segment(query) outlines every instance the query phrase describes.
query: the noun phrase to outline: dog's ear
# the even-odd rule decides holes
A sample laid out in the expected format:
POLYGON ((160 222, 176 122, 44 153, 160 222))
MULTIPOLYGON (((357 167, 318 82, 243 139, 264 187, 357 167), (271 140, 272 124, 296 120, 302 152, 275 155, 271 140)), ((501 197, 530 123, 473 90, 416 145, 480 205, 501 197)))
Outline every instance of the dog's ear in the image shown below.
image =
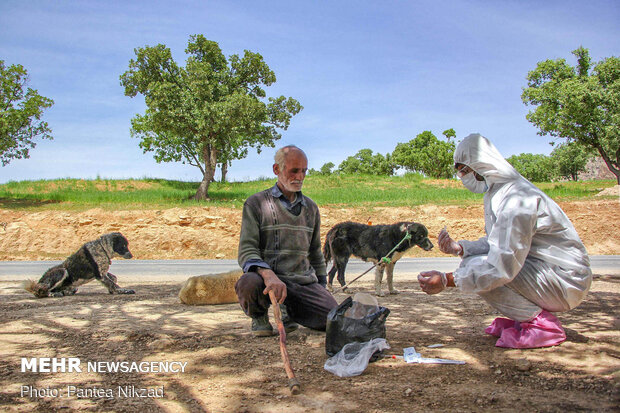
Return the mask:
POLYGON ((419 246, 422 241, 422 243, 431 242, 428 239, 428 229, 422 224, 416 223, 412 223, 408 225, 408 229, 413 238, 413 242, 417 243, 419 246))
POLYGON ((417 232, 426 237, 428 236, 428 229, 422 224, 416 224, 417 226, 417 232))
POLYGON ((425 226, 421 224, 413 222, 408 224, 407 225, 407 232, 418 235, 427 236, 428 232, 425 226))

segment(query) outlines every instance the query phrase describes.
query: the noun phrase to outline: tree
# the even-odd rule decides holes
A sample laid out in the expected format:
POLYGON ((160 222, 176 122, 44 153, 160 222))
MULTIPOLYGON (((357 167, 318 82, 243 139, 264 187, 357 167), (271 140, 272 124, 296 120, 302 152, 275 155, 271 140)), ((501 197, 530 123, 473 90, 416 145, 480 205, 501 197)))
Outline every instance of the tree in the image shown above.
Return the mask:
POLYGON ((551 160, 548 156, 541 154, 521 153, 523 154, 510 156, 507 160, 520 174, 530 181, 535 182, 546 182, 550 181, 554 175, 553 168, 551 160))
POLYGON ((568 179, 577 180, 580 172, 584 171, 587 163, 593 156, 593 151, 591 148, 587 148, 577 142, 568 142, 555 147, 550 156, 554 171, 554 176, 561 177, 568 179))
POLYGON ((131 135, 141 139, 140 146, 144 152, 153 151, 156 162, 182 161, 200 169, 203 177, 194 199, 208 199, 208 190, 217 166, 246 156, 250 147, 255 147, 259 153, 263 146, 275 147, 275 143, 281 136, 276 129, 287 129, 293 116, 301 111, 302 107, 295 99, 282 96, 265 100, 266 93, 263 87, 272 85, 276 80, 275 74, 264 61, 262 55, 245 50, 243 57, 233 54, 227 60, 216 42, 207 40, 203 35, 191 35, 185 52, 188 56, 185 67, 179 66, 172 58, 170 49, 163 45, 135 49, 136 58, 129 61, 129 70, 120 76, 121 85, 125 88, 125 95, 134 97, 138 94, 144 95, 147 108, 144 114, 135 116, 131 122, 131 135))
MULTIPOLYGON (((409 171, 422 173, 430 177, 437 178, 450 178, 454 176, 453 161, 453 156, 456 145, 452 142, 445 142, 438 140, 436 136, 430 131, 424 131, 412 140, 406 143, 398 143, 392 154, 392 161, 398 167, 402 167, 409 171)), ((447 138, 449 134, 449 130, 444 132, 447 138)))
POLYGON ((451 138, 456 138, 456 133, 453 128, 451 128, 441 132, 449 143, 451 138))
POLYGON ((44 109, 50 108, 53 104, 53 100, 39 95, 38 91, 27 87, 29 80, 28 74, 22 65, 17 64, 6 67, 4 61, 0 59, 0 159, 4 167, 13 159, 29 158, 29 151, 36 146, 34 138, 52 139, 51 130, 46 122, 41 120, 44 109))
POLYGON ((384 156, 378 152, 373 158, 373 162, 375 174, 380 175, 386 175, 390 176, 394 175, 396 169, 392 159, 392 154, 388 153, 384 156))
POLYGON ((332 174, 332 170, 335 166, 336 165, 332 162, 326 162, 320 169, 320 174, 325 175, 330 175, 332 174))
POLYGON ((220 168, 221 166, 221 181, 222 183, 226 182, 226 178, 228 170, 229 164, 228 160, 224 162, 222 162, 220 168))
POLYGON ((538 128, 541 136, 548 135, 558 138, 563 138, 570 142, 576 141, 595 150, 601 155, 610 171, 616 175, 618 184, 620 181, 620 58, 611 56, 593 66, 587 49, 581 47, 571 52, 578 58, 576 67, 569 66, 564 59, 540 61, 535 70, 529 72, 527 77, 528 85, 523 89, 522 98, 524 104, 536 106, 535 110, 529 112, 526 118, 538 128))
POLYGON ((350 156, 341 163, 338 168, 339 171, 346 174, 358 174, 381 175, 386 175, 391 176, 394 172, 394 168, 389 154, 385 156, 379 153, 373 155, 373 151, 370 149, 360 149, 355 156, 350 156))

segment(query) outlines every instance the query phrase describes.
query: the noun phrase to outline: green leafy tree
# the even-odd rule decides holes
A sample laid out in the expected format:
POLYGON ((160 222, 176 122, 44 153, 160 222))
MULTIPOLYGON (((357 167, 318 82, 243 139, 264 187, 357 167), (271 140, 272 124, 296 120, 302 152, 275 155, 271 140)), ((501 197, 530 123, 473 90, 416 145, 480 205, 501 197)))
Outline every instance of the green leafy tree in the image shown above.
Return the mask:
POLYGON ((456 133, 454 129, 453 128, 449 128, 451 129, 448 129, 443 132, 442 133, 448 142, 450 142, 450 139, 455 138, 456 138, 456 133))
POLYGON ((573 180, 576 181, 580 172, 584 171, 587 163, 594 155, 592 148, 587 148, 577 142, 569 142, 556 146, 552 151, 550 156, 554 171, 555 176, 573 180))
POLYGON ((372 150, 368 149, 361 149, 356 155, 347 157, 346 159, 341 162, 338 168, 338 171, 345 174, 369 174, 372 167, 372 150))
POLYGON ((535 110, 529 112, 526 118, 538 128, 541 136, 548 135, 558 138, 565 138, 568 142, 576 141, 595 150, 601 155, 610 171, 615 174, 620 185, 620 59, 616 57, 609 57, 592 66, 588 50, 582 47, 571 52, 578 58, 576 67, 571 66, 563 59, 540 61, 535 70, 529 72, 527 77, 528 83, 522 94, 522 99, 525 104, 535 106, 535 110))
POLYGON ((374 155, 373 160, 374 169, 377 175, 385 175, 390 176, 394 175, 396 169, 394 164, 392 160, 392 155, 387 152, 385 156, 379 153, 374 155))
POLYGON ((277 129, 287 129, 293 116, 303 109, 295 99, 282 96, 266 98, 264 87, 272 85, 276 80, 275 74, 264 61, 261 55, 245 50, 243 57, 233 54, 227 60, 217 43, 206 39, 203 35, 191 35, 185 52, 188 56, 185 67, 179 66, 172 58, 170 49, 162 44, 135 49, 136 58, 129 61, 129 70, 119 77, 127 96, 134 97, 138 94, 144 95, 147 108, 144 114, 138 114, 132 120, 131 134, 141 140, 140 145, 144 152, 153 151, 156 162, 182 161, 200 169, 203 177, 194 199, 208 199, 208 189, 218 164, 228 166, 232 160, 247 156, 248 148, 253 147, 259 152, 263 146, 275 147, 275 143, 281 136, 277 129))
POLYGON ((552 180, 554 173, 551 159, 545 155, 541 154, 521 153, 523 154, 510 156, 507 160, 517 171, 527 179, 533 182, 547 182, 552 180))
POLYGON ((429 177, 438 178, 450 178, 454 176, 453 157, 455 146, 454 142, 448 142, 440 141, 431 131, 424 131, 412 140, 406 143, 398 143, 392 154, 392 162, 398 167, 404 168, 408 171, 422 173, 429 177))
POLYGON ((332 171, 335 166, 335 164, 331 162, 326 162, 320 169, 320 174, 325 175, 331 175, 332 173, 332 171))
POLYGON ((347 174, 389 175, 387 176, 393 175, 394 171, 394 167, 391 161, 391 157, 389 154, 385 156, 379 153, 373 154, 372 149, 360 149, 356 155, 350 156, 339 164, 338 170, 342 173, 347 174))
POLYGON ((17 64, 6 67, 4 61, 0 59, 0 159, 4 167, 13 159, 29 158, 29 151, 36 146, 35 138, 52 139, 51 130, 46 122, 41 120, 44 109, 50 108, 53 104, 53 100, 39 95, 38 91, 27 87, 29 80, 28 74, 22 65, 17 64))

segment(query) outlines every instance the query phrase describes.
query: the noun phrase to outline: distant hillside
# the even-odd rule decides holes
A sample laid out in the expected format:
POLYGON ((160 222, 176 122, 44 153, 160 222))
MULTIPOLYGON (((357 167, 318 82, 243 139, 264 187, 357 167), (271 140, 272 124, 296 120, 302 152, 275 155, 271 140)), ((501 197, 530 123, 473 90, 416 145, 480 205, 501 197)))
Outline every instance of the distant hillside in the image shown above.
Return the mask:
POLYGON ((583 181, 594 180, 610 180, 608 179, 616 180, 616 177, 609 169, 602 158, 603 157, 598 156, 588 161, 585 171, 578 175, 578 179, 583 181))

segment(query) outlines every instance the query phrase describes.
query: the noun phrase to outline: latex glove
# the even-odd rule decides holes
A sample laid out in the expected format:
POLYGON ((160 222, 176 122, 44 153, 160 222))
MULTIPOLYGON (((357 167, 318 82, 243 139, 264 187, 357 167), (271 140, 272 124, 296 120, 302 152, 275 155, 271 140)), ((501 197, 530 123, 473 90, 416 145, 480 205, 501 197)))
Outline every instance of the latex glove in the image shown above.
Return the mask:
POLYGON ((461 255, 463 250, 462 246, 452 239, 447 232, 446 228, 443 228, 440 232, 438 236, 438 242, 440 250, 441 251, 447 254, 457 255, 461 255))
POLYGON ((445 289, 448 282, 447 277, 445 273, 438 271, 432 270, 430 271, 423 272, 418 275, 418 280, 422 290, 428 294, 435 294, 439 293, 445 289))
POLYGON ((285 300, 287 295, 287 291, 286 284, 283 283, 271 269, 259 269, 258 271, 259 275, 263 278, 266 288, 264 289, 263 294, 268 295, 269 291, 273 291, 276 299, 279 304, 283 304, 285 300))

